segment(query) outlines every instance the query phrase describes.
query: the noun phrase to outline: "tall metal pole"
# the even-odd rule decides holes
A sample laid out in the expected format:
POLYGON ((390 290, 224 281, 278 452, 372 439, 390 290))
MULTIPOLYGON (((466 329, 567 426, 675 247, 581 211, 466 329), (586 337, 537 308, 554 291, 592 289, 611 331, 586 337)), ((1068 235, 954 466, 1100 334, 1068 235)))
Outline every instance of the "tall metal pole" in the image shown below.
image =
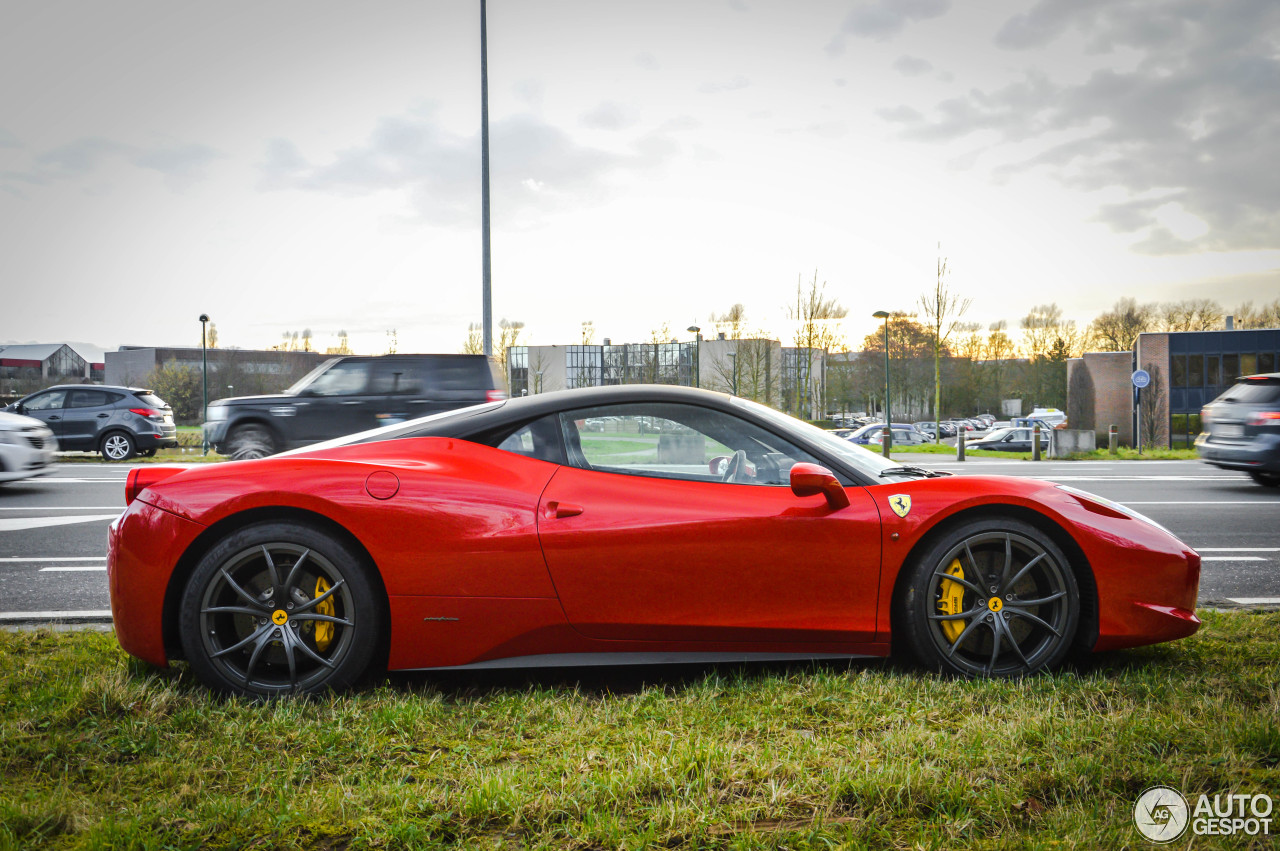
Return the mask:
POLYGON ((891 315, 884 311, 877 311, 872 317, 884 319, 885 363, 885 426, 882 444, 882 451, 885 458, 890 457, 892 445, 892 427, 889 354, 889 336, 888 319, 891 315))
POLYGON ((487 27, 486 0, 480 0, 481 88, 482 193, 482 319, 483 353, 488 357, 493 355, 490 238, 489 142, 487 96, 487 27))
MULTIPOLYGON (((203 427, 208 418, 208 387, 207 364, 207 343, 206 324, 209 320, 208 314, 201 314, 199 320, 202 326, 202 343, 203 403, 201 427, 203 432, 203 427)), ((203 454, 208 455, 208 443, 202 439, 202 446, 203 454)))

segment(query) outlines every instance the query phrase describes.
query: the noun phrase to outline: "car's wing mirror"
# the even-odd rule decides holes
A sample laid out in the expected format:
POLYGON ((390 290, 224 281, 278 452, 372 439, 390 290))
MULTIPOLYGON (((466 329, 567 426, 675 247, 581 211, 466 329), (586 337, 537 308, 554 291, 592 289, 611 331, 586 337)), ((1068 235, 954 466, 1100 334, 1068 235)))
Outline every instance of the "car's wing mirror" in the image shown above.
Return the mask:
POLYGON ((26 410, 25 406, 20 402, 15 404, 14 410, 17 414, 21 415, 25 414, 26 410))
POLYGON ((790 471, 790 485, 794 494, 799 497, 805 497, 822 494, 832 510, 838 510, 849 506, 850 501, 844 488, 834 474, 822 466, 802 462, 794 465, 790 471))
POLYGON ((709 463, 709 472, 714 476, 723 477, 727 469, 730 460, 730 456, 715 456, 709 463))

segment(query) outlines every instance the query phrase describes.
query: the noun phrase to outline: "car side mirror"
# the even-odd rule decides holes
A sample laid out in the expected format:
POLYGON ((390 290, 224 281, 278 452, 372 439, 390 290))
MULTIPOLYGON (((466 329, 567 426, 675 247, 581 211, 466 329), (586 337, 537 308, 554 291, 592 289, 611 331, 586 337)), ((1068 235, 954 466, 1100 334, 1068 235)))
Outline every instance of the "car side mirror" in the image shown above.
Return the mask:
POLYGON ((715 456, 709 463, 709 472, 714 476, 723 477, 727 469, 730 460, 730 456, 715 456))
POLYGON ((24 405, 20 402, 16 403, 14 410, 17 414, 21 415, 25 414, 26 410, 24 405))
POLYGON ((793 493, 799 498, 821 494, 825 497, 831 510, 838 510, 850 506, 850 500, 843 486, 832 472, 819 465, 801 462, 794 465, 790 471, 790 485, 793 493))

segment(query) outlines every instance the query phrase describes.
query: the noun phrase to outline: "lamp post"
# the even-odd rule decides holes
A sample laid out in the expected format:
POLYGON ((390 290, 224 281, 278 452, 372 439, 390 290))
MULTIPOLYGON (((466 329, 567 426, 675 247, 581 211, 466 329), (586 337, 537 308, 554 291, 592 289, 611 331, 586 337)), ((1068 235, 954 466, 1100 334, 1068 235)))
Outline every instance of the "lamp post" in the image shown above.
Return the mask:
POLYGON ((890 389, 889 344, 889 337, 888 320, 890 313, 883 311, 878 311, 873 314, 874 318, 884 319, 885 359, 885 427, 882 445, 882 450, 884 457, 889 458, 891 453, 892 443, 890 389))
POLYGON ((695 334, 695 354, 694 387, 700 387, 700 358, 701 328, 696 325, 692 325, 687 328, 688 332, 695 334))
POLYGON ((202 371, 203 377, 202 384, 203 396, 202 431, 202 446, 203 454, 208 455, 208 443, 203 437, 204 432, 203 425, 207 422, 208 394, 207 353, 207 339, 206 328, 210 317, 203 313, 198 317, 202 327, 202 371))
POLYGON ((732 392, 733 395, 738 396, 738 391, 736 361, 737 351, 728 352, 728 356, 731 360, 732 392))

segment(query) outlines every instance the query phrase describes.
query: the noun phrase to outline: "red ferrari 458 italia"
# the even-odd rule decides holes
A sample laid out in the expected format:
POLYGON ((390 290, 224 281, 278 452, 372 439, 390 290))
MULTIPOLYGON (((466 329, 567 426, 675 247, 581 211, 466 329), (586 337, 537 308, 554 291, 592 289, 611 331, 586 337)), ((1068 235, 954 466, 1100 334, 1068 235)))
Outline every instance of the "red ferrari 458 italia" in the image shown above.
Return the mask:
POLYGON ((722 394, 669 386, 623 386, 548 393, 453 411, 263 459, 189 468, 139 467, 127 480, 127 509, 110 529, 108 572, 117 637, 126 652, 158 665, 184 658, 203 681, 221 691, 254 696, 346 688, 368 671, 669 662, 881 657, 900 647, 931 669, 971 676, 1020 676, 1054 666, 1070 652, 1129 647, 1181 638, 1195 632, 1200 556, 1162 527, 1119 504, 1072 488, 1024 478, 952 476, 900 465, 764 406, 722 394))

